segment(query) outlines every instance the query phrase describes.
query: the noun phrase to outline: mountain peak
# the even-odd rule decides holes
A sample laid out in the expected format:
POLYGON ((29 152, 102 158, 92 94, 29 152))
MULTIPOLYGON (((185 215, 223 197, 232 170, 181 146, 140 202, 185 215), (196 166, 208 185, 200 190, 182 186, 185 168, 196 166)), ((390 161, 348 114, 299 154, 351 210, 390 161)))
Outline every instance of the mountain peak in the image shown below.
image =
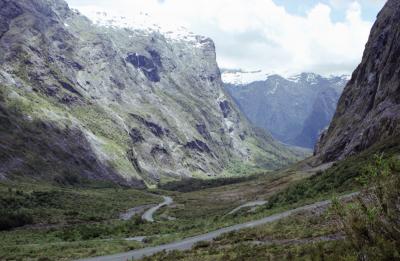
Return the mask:
POLYGON ((230 97, 224 92, 216 59, 214 44, 211 39, 185 32, 169 34, 153 24, 147 23, 147 14, 134 16, 136 20, 113 16, 97 11, 93 13, 92 22, 77 11, 70 10, 66 3, 60 0, 21 0, 17 1, 0 1, 0 50, 0 97, 0 119, 13 124, 0 133, 3 140, 8 142, 2 148, 3 153, 0 157, 4 176, 20 173, 32 176, 39 173, 44 179, 70 172, 81 173, 85 178, 109 180, 132 185, 154 184, 161 181, 193 176, 202 177, 225 175, 222 170, 239 162, 248 166, 262 165, 272 169, 303 156, 302 152, 285 147, 266 134, 256 131, 238 109, 230 97), (29 168, 34 163, 37 168, 29 168))
POLYGON ((347 82, 351 76, 345 75, 332 75, 328 77, 325 77, 316 73, 310 72, 304 72, 287 76, 264 70, 259 70, 249 71, 241 69, 221 69, 221 76, 224 83, 229 84, 240 86, 249 84, 253 82, 271 80, 285 80, 296 83, 300 83, 302 82, 308 85, 315 85, 324 80, 337 82, 342 81, 339 86, 343 86, 343 82, 347 82))
MULTIPOLYGON (((347 82, 340 76, 331 77, 327 78, 315 73, 301 73, 285 78, 276 74, 265 74, 262 80, 244 84, 226 84, 226 89, 233 97, 248 118, 256 125, 267 130, 271 131, 274 137, 285 143, 312 148, 318 136, 319 131, 327 125, 333 115, 338 98, 347 82)), ((243 71, 234 71, 234 75, 243 75, 243 71)), ((223 75, 228 73, 223 71, 223 75)), ((223 79, 227 79, 226 75, 223 79)))
POLYGON ((243 85, 248 84, 252 82, 259 81, 263 81, 267 79, 270 74, 265 71, 261 70, 248 71, 241 69, 222 69, 221 71, 222 75, 222 79, 224 83, 232 84, 237 85, 243 85))
POLYGON ((289 80, 293 82, 305 82, 311 84, 311 85, 316 84, 323 78, 321 75, 314 73, 308 72, 304 72, 302 73, 293 75, 287 78, 289 80))
POLYGON ((201 47, 201 44, 204 39, 209 39, 206 37, 197 35, 182 26, 178 26, 158 23, 150 14, 142 12, 131 13, 129 16, 123 16, 109 12, 99 8, 93 7, 83 7, 78 9, 73 9, 77 12, 79 12, 91 20, 94 25, 102 27, 126 29, 134 31, 140 31, 144 34, 150 35, 153 33, 161 33, 166 39, 174 41, 183 41, 195 43, 194 47, 201 47))

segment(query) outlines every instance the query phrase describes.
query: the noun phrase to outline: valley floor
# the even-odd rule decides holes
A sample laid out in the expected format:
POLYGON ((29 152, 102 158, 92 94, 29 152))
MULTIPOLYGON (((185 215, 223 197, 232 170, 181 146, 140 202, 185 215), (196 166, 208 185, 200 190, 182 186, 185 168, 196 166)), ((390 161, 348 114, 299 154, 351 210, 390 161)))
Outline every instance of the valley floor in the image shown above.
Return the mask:
MULTIPOLYGON (((248 232, 252 228, 260 226, 278 221, 296 215, 309 215, 316 212, 320 215, 324 212, 332 202, 329 200, 325 200, 301 207, 282 212, 260 219, 219 229, 205 234, 195 236, 171 243, 158 246, 144 248, 124 253, 106 256, 97 257, 81 260, 84 261, 119 261, 139 259, 148 256, 165 251, 172 251, 177 250, 181 251, 190 249, 194 246, 198 247, 200 245, 206 246, 211 245, 207 242, 224 236, 224 234, 237 232, 242 235, 244 228, 248 232)), ((245 243, 249 243, 255 245, 269 245, 274 244, 279 245, 302 244, 325 241, 330 241, 344 239, 344 236, 339 231, 334 234, 330 233, 331 234, 298 239, 284 239, 279 240, 269 239, 259 240, 257 236, 251 239, 244 240, 245 243)), ((360 193, 352 193, 339 198, 342 200, 351 200, 360 193)), ((221 248, 221 253, 225 252, 221 248)))
MULTIPOLYGON (((209 180, 206 187, 201 182, 184 192, 178 192, 188 188, 184 183, 175 185, 173 190, 140 190, 118 187, 108 184, 85 186, 63 187, 37 183, 9 182, 0 184, 0 202, 1 208, 0 223, 2 230, 0 234, 0 260, 70 260, 121 253, 148 247, 152 247, 179 241, 185 238, 206 234, 212 231, 260 219, 317 202, 331 199, 337 195, 347 194, 362 188, 358 181, 366 166, 373 161, 376 154, 385 150, 385 158, 389 158, 400 153, 400 142, 393 140, 346 160, 314 169, 305 161, 279 172, 269 173, 233 184, 218 186, 222 181, 215 181, 216 188, 209 180), (145 210, 164 201, 162 196, 172 197, 173 201, 170 205, 159 208, 154 214, 154 222, 143 220, 141 216, 145 210), (121 219, 121 214, 139 206, 146 206, 140 213, 127 220, 121 219), (265 205, 245 207, 231 213, 241 205, 254 201, 267 201, 265 205)), ((326 206, 320 206, 259 226, 217 235, 213 242, 200 241, 207 238, 200 238, 193 248, 184 252, 161 252, 145 260, 275 260, 296 258, 307 260, 320 256, 332 260, 336 251, 343 251, 352 261, 355 254, 347 240, 343 240, 345 234, 337 216, 326 210, 326 206)))
MULTIPOLYGON (((52 260, 68 260, 91 256, 96 256, 131 250, 171 242, 179 239, 201 234, 224 227, 262 217, 264 213, 248 212, 249 207, 242 208, 234 213, 228 214, 233 210, 246 202, 258 200, 265 200, 274 193, 283 189, 291 183, 309 177, 312 173, 307 171, 294 173, 290 171, 282 173, 273 173, 244 182, 224 186, 192 191, 184 193, 171 191, 152 190, 147 192, 124 188, 68 188, 63 188, 42 184, 4 183, 0 185, 1 203, 8 212, 15 213, 11 210, 20 209, 16 212, 29 213, 33 219, 30 225, 0 232, 0 259, 8 260, 27 259, 35 260, 45 258, 52 260), (147 221, 140 218, 145 211, 163 201, 161 195, 172 197, 174 201, 169 207, 162 207, 156 211, 153 222, 147 217, 147 221), (120 217, 133 210, 138 214, 130 219, 120 217), (132 240, 137 238, 141 240, 132 240)), ((272 213, 280 211, 278 208, 265 213, 272 213)))

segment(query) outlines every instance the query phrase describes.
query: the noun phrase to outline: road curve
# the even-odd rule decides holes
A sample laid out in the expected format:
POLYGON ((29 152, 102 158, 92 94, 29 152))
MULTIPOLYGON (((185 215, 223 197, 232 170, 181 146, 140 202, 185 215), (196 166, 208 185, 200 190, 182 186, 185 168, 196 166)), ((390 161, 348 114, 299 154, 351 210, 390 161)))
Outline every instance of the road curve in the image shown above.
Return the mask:
POLYGON ((164 206, 169 205, 173 203, 173 199, 172 198, 167 196, 163 196, 164 200, 165 201, 161 203, 156 206, 149 209, 142 215, 142 219, 147 221, 150 222, 154 222, 153 216, 155 212, 159 209, 164 206))
POLYGON ((234 209, 227 214, 228 215, 234 214, 235 213, 241 209, 244 208, 249 207, 253 207, 265 205, 265 204, 269 202, 268 201, 260 200, 259 201, 255 201, 246 203, 234 209))
MULTIPOLYGON (((96 257, 92 258, 82 259, 79 261, 120 261, 133 260, 142 258, 146 256, 150 256, 156 253, 160 252, 164 250, 168 251, 173 250, 186 250, 191 248, 196 243, 202 241, 210 241, 215 238, 222 234, 243 229, 257 226, 268 223, 273 222, 299 212, 329 205, 331 202, 330 200, 326 200, 287 211, 273 215, 254 221, 252 221, 220 229, 215 231, 200 235, 191 237, 175 242, 158 246, 150 247, 112 255, 96 257)), ((355 196, 360 193, 356 192, 340 197, 340 199, 350 198, 355 196)))

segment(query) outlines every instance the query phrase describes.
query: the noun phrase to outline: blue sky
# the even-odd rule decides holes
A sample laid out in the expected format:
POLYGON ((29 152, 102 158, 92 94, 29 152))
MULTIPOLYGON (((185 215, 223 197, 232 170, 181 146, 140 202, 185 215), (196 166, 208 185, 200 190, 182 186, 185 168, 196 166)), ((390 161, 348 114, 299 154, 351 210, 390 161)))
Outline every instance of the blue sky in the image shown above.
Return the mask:
MULTIPOLYGON (((299 4, 300 1, 296 0, 274 0, 275 3, 279 5, 283 5, 289 13, 304 16, 311 8, 319 3, 327 4, 333 8, 332 17, 334 21, 343 21, 345 17, 346 3, 352 2, 349 0, 339 0, 335 1, 329 0, 304 0, 299 4)), ((362 1, 357 1, 361 4, 362 12, 362 17, 364 20, 373 21, 375 20, 377 14, 382 7, 385 1, 381 0, 366 0, 362 1)))
POLYGON ((67 0, 70 6, 81 10, 84 14, 93 9, 105 11, 110 14, 131 17, 137 16, 138 12, 148 13, 155 23, 172 28, 183 26, 194 33, 208 36, 215 41, 217 50, 217 59, 221 68, 240 68, 246 70, 256 70, 261 69, 272 73, 289 74, 307 71, 311 71, 325 75, 336 74, 350 74, 360 61, 365 44, 368 38, 369 32, 377 14, 384 4, 385 0, 232 0, 85 0, 67 0))

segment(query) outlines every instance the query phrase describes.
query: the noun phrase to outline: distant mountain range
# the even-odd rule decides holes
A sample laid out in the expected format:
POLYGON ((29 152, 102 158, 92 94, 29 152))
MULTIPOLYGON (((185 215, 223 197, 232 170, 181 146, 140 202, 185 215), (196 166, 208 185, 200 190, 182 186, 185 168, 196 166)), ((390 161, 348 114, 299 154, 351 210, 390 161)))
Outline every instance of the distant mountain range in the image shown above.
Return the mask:
POLYGON ((329 125, 335 111, 337 102, 345 86, 349 79, 348 75, 326 77, 313 73, 303 73, 285 78, 285 77, 275 74, 269 74, 263 71, 256 71, 248 72, 240 70, 222 70, 222 78, 225 84, 225 88, 233 98, 239 107, 253 124, 266 130, 270 131, 275 138, 285 143, 297 146, 309 148, 313 148, 318 138, 320 132, 329 125))

